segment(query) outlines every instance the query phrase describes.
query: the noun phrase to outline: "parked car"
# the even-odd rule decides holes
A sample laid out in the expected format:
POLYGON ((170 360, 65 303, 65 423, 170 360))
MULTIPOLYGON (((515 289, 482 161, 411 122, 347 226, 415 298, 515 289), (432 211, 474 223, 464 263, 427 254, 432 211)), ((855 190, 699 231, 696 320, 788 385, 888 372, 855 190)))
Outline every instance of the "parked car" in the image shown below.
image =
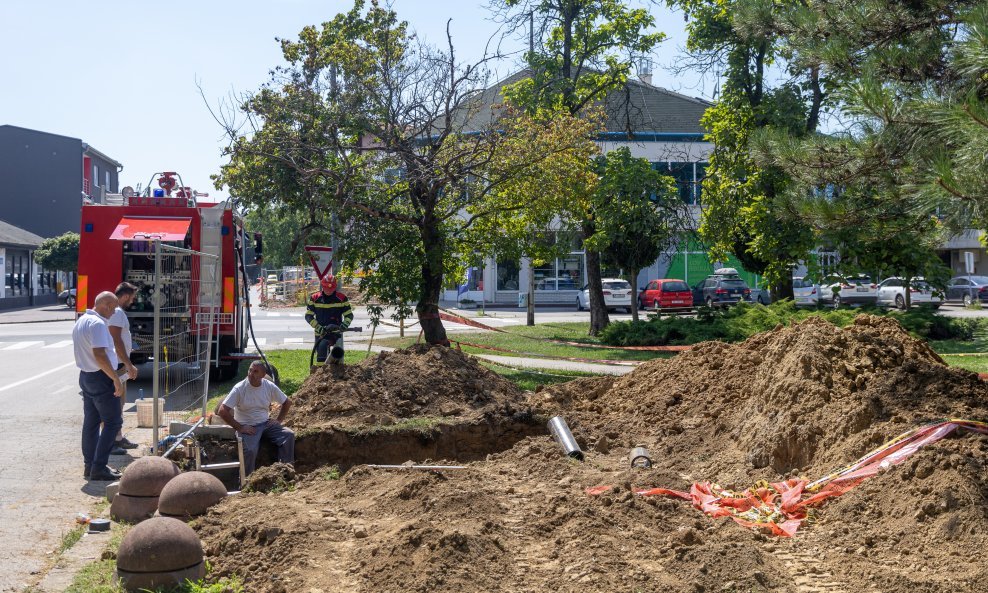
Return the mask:
POLYGON ((70 308, 74 309, 76 304, 76 288, 72 288, 64 290, 59 293, 58 298, 59 302, 63 303, 70 308))
POLYGON ((771 293, 769 288, 765 287, 766 288, 755 288, 751 289, 751 302, 766 305, 771 304, 771 293))
MULTIPOLYGON (((629 313, 631 312, 631 292, 632 288, 629 282, 622 279, 602 279, 602 285, 605 305, 609 311, 613 311, 621 307, 629 313)), ((588 285, 585 285, 577 297, 576 302, 577 310, 581 311, 585 309, 589 309, 589 292, 588 285)))
POLYGON ((796 306, 818 306, 820 302, 820 285, 814 282, 811 278, 805 277, 793 277, 793 288, 794 302, 796 306))
MULTIPOLYGON (((876 305, 880 306, 893 307, 905 310, 906 306, 905 280, 897 277, 884 279, 878 286, 876 305)), ((943 300, 942 293, 934 288, 922 278, 915 278, 910 281, 910 305, 921 305, 939 308, 943 300)))
POLYGON ((838 309, 841 305, 859 304, 864 305, 872 305, 876 303, 878 286, 866 275, 860 275, 852 277, 830 276, 821 281, 819 292, 820 303, 831 305, 838 309))
POLYGON ((659 279, 650 281, 640 292, 638 298, 639 309, 651 308, 657 311, 680 310, 690 310, 693 306, 693 297, 691 289, 685 281, 677 279, 659 279))
POLYGON ((988 277, 971 275, 952 278, 947 284, 945 301, 959 301, 966 305, 970 305, 975 299, 984 302, 988 301, 988 277))
POLYGON ((751 293, 750 289, 734 268, 722 268, 714 271, 714 273, 695 285, 692 291, 694 303, 702 303, 709 307, 723 307, 741 302, 751 302, 751 293))

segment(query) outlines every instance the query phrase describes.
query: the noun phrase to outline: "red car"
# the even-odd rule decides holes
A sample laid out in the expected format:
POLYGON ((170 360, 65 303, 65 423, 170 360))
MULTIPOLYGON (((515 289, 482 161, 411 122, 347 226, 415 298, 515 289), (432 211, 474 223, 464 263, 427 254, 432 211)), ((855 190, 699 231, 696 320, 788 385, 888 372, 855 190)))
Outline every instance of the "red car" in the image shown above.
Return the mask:
POLYGON ((650 308, 663 311, 674 310, 689 310, 693 308, 693 297, 691 289, 684 280, 674 279, 651 280, 640 292, 638 297, 639 309, 650 308))

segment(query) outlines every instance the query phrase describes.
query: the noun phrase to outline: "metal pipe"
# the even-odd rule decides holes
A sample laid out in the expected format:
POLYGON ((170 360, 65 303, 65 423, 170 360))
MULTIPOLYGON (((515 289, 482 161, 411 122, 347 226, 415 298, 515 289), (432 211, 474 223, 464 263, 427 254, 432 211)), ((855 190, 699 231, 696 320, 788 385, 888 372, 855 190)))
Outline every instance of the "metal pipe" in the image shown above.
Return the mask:
POLYGON ((191 434, 200 426, 204 423, 205 417, 201 417, 193 426, 179 436, 174 444, 166 451, 162 455, 162 457, 168 458, 171 453, 191 434))
POLYGON ((153 373, 152 396, 153 407, 152 414, 153 433, 152 440, 152 454, 157 455, 158 451, 159 434, 158 425, 160 420, 158 416, 158 403, 160 395, 160 382, 159 378, 161 346, 160 342, 161 334, 161 308, 162 294, 161 241, 157 239, 153 241, 154 251, 154 291, 152 295, 153 301, 153 373))
POLYGON ((630 464, 632 468, 637 468, 646 469, 652 467, 652 462, 650 458, 648 450, 644 446, 639 446, 632 449, 629 456, 630 460, 630 464))
POLYGON ((583 461, 584 455, 578 444, 572 434, 566 422, 562 416, 558 416, 551 418, 548 424, 549 429, 554 439, 568 456, 578 460, 583 461))

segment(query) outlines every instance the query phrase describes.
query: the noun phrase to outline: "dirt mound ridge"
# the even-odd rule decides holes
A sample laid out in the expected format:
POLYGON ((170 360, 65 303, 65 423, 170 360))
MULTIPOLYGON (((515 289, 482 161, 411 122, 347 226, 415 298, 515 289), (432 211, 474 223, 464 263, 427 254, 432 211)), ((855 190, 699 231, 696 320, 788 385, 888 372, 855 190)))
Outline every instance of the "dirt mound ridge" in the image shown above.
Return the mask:
POLYGON ((524 393, 513 383, 482 366, 474 359, 449 348, 424 345, 416 345, 406 349, 384 352, 347 367, 343 378, 336 378, 330 365, 323 365, 307 379, 293 397, 294 407, 289 424, 298 431, 331 425, 339 427, 395 424, 402 419, 429 417, 453 417, 466 422, 491 414, 509 417, 527 413, 524 393))
POLYGON ((594 379, 555 386, 536 395, 536 404, 548 413, 564 413, 579 438, 592 445, 603 437, 629 447, 640 441, 651 445, 681 473, 697 476, 717 476, 724 484, 796 473, 816 474, 853 460, 893 436, 922 422, 945 417, 983 417, 988 389, 972 372, 948 368, 928 345, 909 336, 894 319, 863 315, 844 330, 818 318, 754 336, 741 344, 705 343, 673 359, 652 361, 619 379, 594 379))

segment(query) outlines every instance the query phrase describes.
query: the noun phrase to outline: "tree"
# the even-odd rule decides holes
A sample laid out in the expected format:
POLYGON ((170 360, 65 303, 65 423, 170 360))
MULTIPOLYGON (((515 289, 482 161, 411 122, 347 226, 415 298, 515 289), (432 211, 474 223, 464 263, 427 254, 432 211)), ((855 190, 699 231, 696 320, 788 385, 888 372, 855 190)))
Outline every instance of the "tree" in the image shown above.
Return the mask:
POLYGON ((761 157, 788 171, 798 180, 794 202, 803 202, 821 229, 821 236, 841 249, 842 259, 878 271, 943 280, 946 273, 935 252, 948 232, 985 223, 988 171, 983 157, 988 147, 988 108, 985 99, 988 47, 988 8, 983 3, 924 1, 906 3, 871 0, 793 6, 785 20, 793 60, 815 64, 830 75, 833 104, 843 116, 829 135, 798 138, 788 134, 770 134, 759 140, 761 157))
POLYGON ((45 239, 39 247, 34 252, 34 261, 46 269, 70 272, 76 272, 78 268, 79 248, 80 237, 78 233, 68 232, 56 237, 45 239))
MULTIPOLYGON (((537 137, 548 157, 528 169, 528 174, 507 180, 491 193, 486 203, 466 207, 469 214, 476 214, 480 208, 493 209, 491 214, 476 221, 462 237, 467 249, 512 261, 526 256, 534 267, 570 251, 568 242, 557 240, 557 235, 568 235, 576 231, 570 220, 559 216, 575 196, 594 191, 598 178, 587 166, 600 152, 591 135, 599 127, 600 115, 593 112, 579 118, 562 111, 543 110, 532 116, 519 112, 511 105, 502 107, 512 116, 504 118, 504 142, 491 167, 505 169, 526 158, 532 149, 531 142, 537 137), (555 145, 568 145, 570 150, 556 150, 555 145)), ((534 274, 530 272, 528 286, 528 325, 534 325, 534 274)))
MULTIPOLYGON (((584 114, 604 102, 608 117, 616 115, 625 104, 620 101, 606 101, 611 92, 625 85, 634 60, 648 55, 664 38, 663 33, 648 32, 654 25, 654 18, 643 8, 633 9, 620 0, 495 0, 492 4, 496 18, 507 24, 511 31, 530 30, 532 49, 525 57, 532 76, 505 89, 507 100, 532 112, 543 110, 562 110, 574 116, 584 114)), ((586 263, 590 296, 590 335, 597 335, 609 322, 601 285, 600 254, 592 249, 586 249, 586 263)), ((575 192, 562 213, 577 225, 585 241, 597 232, 593 216, 592 191, 575 192)))
POLYGON ((497 158, 507 144, 510 115, 482 120, 487 106, 477 104, 478 93, 488 82, 482 63, 463 66, 457 61, 451 39, 444 50, 421 44, 393 11, 357 0, 352 10, 324 23, 321 29, 306 26, 296 41, 282 40, 282 51, 287 65, 277 68, 270 83, 241 102, 244 123, 227 122, 230 161, 217 179, 254 207, 280 203, 316 218, 335 213, 342 225, 341 257, 350 265, 370 272, 362 286, 374 295, 396 303, 414 301, 427 343, 448 343, 437 311, 444 279, 458 268, 457 256, 470 251, 461 242, 469 227, 501 211, 523 209, 526 203, 491 199, 502 185, 531 173, 532 168, 557 153, 573 150, 583 142, 582 129, 551 119, 528 126, 512 158, 497 158), (557 138, 568 129, 574 132, 567 142, 545 141, 543 137, 557 138))
POLYGON ((314 221, 310 214, 290 209, 283 205, 254 207, 245 213, 247 228, 254 232, 261 232, 265 240, 264 265, 269 268, 276 268, 298 265, 305 244, 329 245, 330 240, 329 225, 318 219, 314 221))
POLYGON ((596 164, 600 181, 594 197, 594 209, 597 231, 585 244, 586 248, 599 251, 605 263, 624 270, 632 287, 632 314, 634 322, 638 320, 637 295, 637 276, 641 269, 652 264, 664 251, 676 243, 686 229, 688 215, 685 204, 680 199, 675 181, 672 177, 659 174, 647 159, 633 158, 628 148, 621 148, 598 158, 596 164))
POLYGON ((714 147, 703 184, 703 212, 699 234, 717 260, 732 252, 748 271, 765 275, 773 289, 773 298, 792 297, 792 268, 815 247, 811 228, 795 214, 780 197, 788 191, 791 181, 787 171, 752 158, 751 143, 758 130, 781 129, 797 137, 815 133, 826 104, 826 79, 817 65, 793 61, 779 17, 799 0, 668 0, 667 4, 683 10, 687 19, 689 60, 682 67, 723 73, 719 101, 707 111, 702 122, 714 147))

